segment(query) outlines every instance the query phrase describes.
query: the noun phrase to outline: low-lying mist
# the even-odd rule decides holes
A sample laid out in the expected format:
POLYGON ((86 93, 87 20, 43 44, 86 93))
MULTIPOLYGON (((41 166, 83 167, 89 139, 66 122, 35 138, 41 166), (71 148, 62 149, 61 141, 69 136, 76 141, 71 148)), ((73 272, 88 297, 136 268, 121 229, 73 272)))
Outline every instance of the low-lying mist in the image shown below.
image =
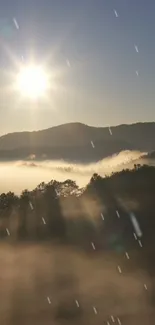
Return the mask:
POLYGON ((14 191, 16 194, 20 194, 23 189, 27 189, 30 190, 34 189, 37 185, 43 181, 48 182, 53 179, 55 179, 59 181, 63 181, 67 179, 71 179, 75 180, 80 187, 85 186, 89 181, 93 173, 98 173, 102 176, 109 175, 113 172, 120 171, 126 168, 132 169, 135 163, 155 165, 155 160, 142 159, 141 157, 144 153, 136 151, 124 151, 120 153, 111 157, 106 158, 96 163, 91 163, 86 165, 78 164, 71 164, 61 161, 51 161, 47 160, 41 161, 31 160, 27 161, 1 162, 0 165, 0 192, 14 191))

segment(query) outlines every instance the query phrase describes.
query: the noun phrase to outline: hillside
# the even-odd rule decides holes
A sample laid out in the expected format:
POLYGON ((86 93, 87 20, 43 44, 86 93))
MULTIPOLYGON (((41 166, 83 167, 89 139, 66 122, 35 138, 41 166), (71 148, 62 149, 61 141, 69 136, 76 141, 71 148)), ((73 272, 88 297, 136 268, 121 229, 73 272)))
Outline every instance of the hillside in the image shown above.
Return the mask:
POLYGON ((0 316, 1 324, 34 324, 40 325, 45 324, 70 324, 93 325, 95 320, 95 325, 108 324, 134 324, 138 325, 153 324, 154 317, 155 295, 155 239, 154 232, 155 222, 154 218, 155 204, 155 168, 147 166, 136 166, 132 171, 124 170, 109 177, 102 177, 97 174, 93 174, 88 184, 83 188, 79 188, 76 183, 70 179, 62 182, 52 180, 48 183, 43 182, 31 191, 25 190, 18 197, 12 192, 0 193, 0 210, 1 274, 0 281, 1 293, 0 316))
POLYGON ((29 132, 20 132, 7 134, 0 137, 0 160, 25 159, 33 153, 37 159, 62 159, 70 161, 90 162, 99 160, 110 155, 117 153, 123 150, 136 150, 148 152, 155 150, 155 122, 150 123, 140 123, 129 125, 122 125, 111 127, 111 133, 108 127, 94 127, 79 123, 70 123, 50 128, 45 130, 29 132), (90 144, 92 140, 94 145, 90 144))

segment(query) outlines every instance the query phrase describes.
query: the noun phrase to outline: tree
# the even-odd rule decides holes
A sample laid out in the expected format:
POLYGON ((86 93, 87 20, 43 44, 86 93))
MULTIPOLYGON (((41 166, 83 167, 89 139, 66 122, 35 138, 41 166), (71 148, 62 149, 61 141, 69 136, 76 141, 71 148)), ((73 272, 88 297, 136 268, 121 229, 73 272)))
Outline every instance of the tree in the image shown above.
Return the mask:
POLYGON ((30 194, 30 192, 26 189, 21 193, 20 200, 19 205, 20 203, 19 210, 19 227, 18 234, 20 239, 26 239, 27 235, 28 235, 27 230, 27 216, 29 208, 30 194))
POLYGON ((59 204, 59 200, 56 193, 55 188, 52 183, 52 185, 47 185, 46 188, 44 195, 48 223, 48 225, 50 236, 52 236, 52 238, 55 238, 64 239, 66 234, 65 223, 65 221, 61 212, 60 206, 59 204))

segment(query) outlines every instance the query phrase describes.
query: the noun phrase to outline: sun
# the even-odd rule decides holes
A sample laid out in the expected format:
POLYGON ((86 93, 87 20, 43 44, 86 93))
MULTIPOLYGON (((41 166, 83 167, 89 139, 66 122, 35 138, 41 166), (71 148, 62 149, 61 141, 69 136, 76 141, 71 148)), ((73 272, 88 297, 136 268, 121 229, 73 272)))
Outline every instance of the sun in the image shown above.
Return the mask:
POLYGON ((46 73, 42 67, 35 65, 31 65, 27 66, 23 66, 17 75, 16 82, 16 88, 22 96, 32 99, 38 99, 41 97, 45 96, 48 89, 48 82, 49 82, 47 73, 46 73))

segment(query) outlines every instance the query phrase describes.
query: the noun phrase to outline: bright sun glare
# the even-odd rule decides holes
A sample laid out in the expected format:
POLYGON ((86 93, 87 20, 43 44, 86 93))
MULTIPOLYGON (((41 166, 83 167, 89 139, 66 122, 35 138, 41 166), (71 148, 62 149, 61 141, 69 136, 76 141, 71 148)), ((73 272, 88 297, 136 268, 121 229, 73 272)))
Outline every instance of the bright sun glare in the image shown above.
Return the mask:
POLYGON ((37 99, 46 95, 46 92, 48 88, 48 77, 44 70, 40 67, 33 65, 29 65, 31 66, 26 66, 21 69, 17 76, 17 81, 16 86, 17 90, 21 93, 22 96, 32 99, 37 99))

